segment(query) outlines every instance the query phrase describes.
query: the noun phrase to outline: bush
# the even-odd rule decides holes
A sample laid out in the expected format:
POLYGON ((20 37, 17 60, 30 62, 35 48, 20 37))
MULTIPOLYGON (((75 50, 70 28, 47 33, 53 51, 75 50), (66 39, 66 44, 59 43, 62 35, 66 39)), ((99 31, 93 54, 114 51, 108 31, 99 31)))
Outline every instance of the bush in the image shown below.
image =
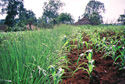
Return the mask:
POLYGON ((8 26, 7 31, 11 32, 9 31, 22 31, 26 30, 26 27, 25 26, 21 27, 17 25, 13 26, 15 27, 9 27, 8 26))
POLYGON ((67 13, 61 13, 56 19, 56 23, 71 24, 74 22, 74 21, 71 15, 67 13))

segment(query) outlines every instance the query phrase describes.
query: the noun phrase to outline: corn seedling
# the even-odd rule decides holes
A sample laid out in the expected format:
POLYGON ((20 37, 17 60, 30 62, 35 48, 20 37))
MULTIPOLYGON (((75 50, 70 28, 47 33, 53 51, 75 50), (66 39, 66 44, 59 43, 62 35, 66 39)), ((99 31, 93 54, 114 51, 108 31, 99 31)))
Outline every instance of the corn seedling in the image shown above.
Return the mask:
POLYGON ((67 38, 65 34, 64 36, 61 37, 64 44, 65 42, 66 44, 67 39, 68 41, 68 36, 67 38))
POLYGON ((87 57, 88 61, 88 65, 89 71, 88 70, 89 74, 91 80, 92 77, 92 73, 94 66, 94 60, 92 58, 92 52, 89 52, 89 55, 87 57))
POLYGON ((82 52, 79 56, 78 60, 77 61, 77 66, 78 64, 78 63, 81 58, 84 59, 85 54, 83 53, 82 52))
POLYGON ((73 45, 75 45, 76 38, 74 38, 73 41, 73 45))
MULTIPOLYGON (((79 65, 78 68, 72 73, 74 74, 77 70, 82 69, 88 72, 90 80, 92 79, 92 73, 94 66, 95 68, 94 64, 94 60, 92 58, 92 51, 90 50, 86 51, 89 53, 87 57, 88 61, 88 63, 85 63, 85 62, 79 65), (84 68, 85 67, 79 67, 82 65, 87 65, 88 69, 84 68)), ((81 57, 85 55, 83 54, 81 54, 81 57)), ((79 60, 80 59, 78 59, 77 64, 79 60)))
MULTIPOLYGON (((115 62, 119 59, 117 58, 121 58, 121 61, 118 65, 120 66, 119 70, 125 69, 125 48, 123 47, 122 47, 123 50, 122 51, 119 49, 119 50, 121 54, 122 55, 117 56, 114 61, 115 62)), ((119 47, 120 49, 121 47, 120 45, 119 47)))
POLYGON ((64 70, 65 69, 59 68, 57 71, 54 66, 50 66, 47 68, 51 70, 49 71, 51 71, 54 83, 54 84, 58 84, 60 82, 61 78, 62 74, 63 76, 64 70))
POLYGON ((89 44, 86 42, 85 42, 87 50, 89 48, 89 44))

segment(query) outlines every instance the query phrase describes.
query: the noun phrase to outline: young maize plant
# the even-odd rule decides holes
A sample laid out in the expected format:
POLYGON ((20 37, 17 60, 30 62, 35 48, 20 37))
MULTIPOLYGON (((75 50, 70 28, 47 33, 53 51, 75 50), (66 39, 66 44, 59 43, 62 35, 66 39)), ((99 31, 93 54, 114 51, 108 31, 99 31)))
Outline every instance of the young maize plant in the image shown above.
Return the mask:
POLYGON ((122 55, 117 56, 114 61, 115 62, 119 59, 117 58, 121 58, 121 61, 118 65, 120 66, 119 70, 125 69, 125 48, 123 46, 122 48, 123 50, 122 51, 120 50, 121 46, 119 46, 119 50, 121 54, 122 55))
POLYGON ((88 48, 89 50, 89 46, 87 42, 85 42, 87 50, 88 48))
POLYGON ((114 61, 117 56, 117 54, 116 56, 118 49, 119 51, 120 46, 119 48, 118 43, 120 41, 115 42, 115 43, 111 41, 110 44, 111 45, 105 45, 105 41, 103 44, 104 47, 102 48, 105 49, 106 53, 102 56, 102 58, 106 57, 105 58, 108 56, 112 57, 112 58, 114 61))
POLYGON ((87 57, 88 61, 88 65, 89 71, 88 70, 90 78, 92 77, 92 73, 94 66, 94 60, 92 58, 92 53, 91 51, 87 57))
POLYGON ((81 53, 77 61, 77 66, 78 64, 78 63, 81 58, 84 59, 85 54, 83 53, 81 53))
MULTIPOLYGON (((87 72, 89 75, 90 80, 92 80, 92 76, 93 68, 95 67, 94 64, 95 61, 92 59, 92 54, 93 56, 92 50, 88 50, 85 52, 88 52, 88 57, 87 55, 88 63, 83 62, 83 63, 79 65, 75 71, 74 70, 73 75, 77 70, 82 69, 86 71, 87 71, 87 72), (87 65, 88 69, 83 67, 79 67, 82 65, 87 65)), ((84 58, 85 54, 81 54, 77 61, 77 65, 80 58, 81 57, 83 56, 84 58)))
POLYGON ((65 70, 60 67, 57 71, 54 66, 50 66, 47 68, 51 70, 49 71, 51 71, 54 84, 58 84, 60 82, 61 78, 62 74, 63 76, 64 71, 65 70))

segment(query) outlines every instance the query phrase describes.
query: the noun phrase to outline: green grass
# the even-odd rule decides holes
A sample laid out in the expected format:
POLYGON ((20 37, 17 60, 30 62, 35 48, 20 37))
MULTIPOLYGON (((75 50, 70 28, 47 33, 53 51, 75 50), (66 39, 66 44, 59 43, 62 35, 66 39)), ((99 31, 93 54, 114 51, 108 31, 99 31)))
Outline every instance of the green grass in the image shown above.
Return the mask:
POLYGON ((54 81, 50 81, 53 79, 51 75, 52 74, 48 68, 51 65, 55 66, 56 70, 61 67, 57 66, 58 65, 59 65, 58 61, 60 61, 59 58, 63 57, 60 52, 61 52, 61 49, 64 43, 62 42, 62 38, 64 35, 69 36, 71 36, 74 32, 72 31, 76 29, 76 28, 71 26, 61 25, 63 26, 58 26, 53 29, 49 29, 37 31, 32 31, 16 32, 4 33, 0 33, 0 38, 1 42, 0 47, 0 83, 3 83, 8 84, 10 81, 9 82, 5 80, 11 80, 11 83, 14 84, 27 84, 48 83, 48 84, 54 81))
MULTIPOLYGON (((95 38, 98 37, 98 34, 106 31, 111 30, 119 33, 123 32, 123 31, 125 28, 124 26, 101 26, 103 25, 95 26, 89 26, 91 25, 85 26, 77 26, 61 25, 56 27, 52 29, 42 29, 39 31, 33 31, 13 32, 5 33, 1 32, 0 35, 0 83, 5 84, 49 84, 54 83, 54 84, 58 83, 61 79, 61 77, 60 77, 63 73, 64 71, 58 73, 59 70, 61 70, 61 66, 63 62, 67 62, 66 61, 62 60, 66 58, 64 54, 62 54, 62 49, 64 48, 68 41, 69 41, 77 36, 77 40, 81 40, 78 42, 83 43, 81 42, 82 37, 80 36, 83 34, 77 34, 79 33, 86 32, 91 38, 95 38), (93 35, 91 34, 96 31, 98 31, 93 35)), ((95 40, 91 40, 89 43, 93 42, 94 43, 95 46, 97 44, 92 41, 94 41, 95 40)), ((100 43, 99 41, 97 38, 97 42, 100 43)), ((124 45, 123 43, 122 48, 124 45)))

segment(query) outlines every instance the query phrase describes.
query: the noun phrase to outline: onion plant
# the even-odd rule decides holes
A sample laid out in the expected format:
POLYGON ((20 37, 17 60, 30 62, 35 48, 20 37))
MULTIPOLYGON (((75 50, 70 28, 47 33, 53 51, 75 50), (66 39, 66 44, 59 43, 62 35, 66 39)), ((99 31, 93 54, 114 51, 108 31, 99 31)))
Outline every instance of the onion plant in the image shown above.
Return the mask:
MULTIPOLYGON (((64 38, 64 40, 62 40, 61 36, 64 35, 71 37, 71 36, 74 32, 75 29, 76 31, 76 27, 74 27, 66 25, 57 26, 57 27, 53 29, 48 29, 44 30, 44 29, 37 31, 32 31, 14 32, 4 33, 0 33, 0 84, 10 84, 8 83, 15 84, 50 84, 54 83, 54 79, 55 81, 54 77, 53 80, 49 77, 53 74, 52 73, 48 68, 51 64, 52 65, 55 67, 60 66, 61 68, 62 63, 65 63, 65 60, 61 59, 59 62, 58 60, 63 56, 62 51, 62 46, 67 42, 68 38, 64 38)), ((58 68, 55 68, 56 74, 58 73, 58 68)), ((59 76, 58 80, 60 78, 59 76)))

